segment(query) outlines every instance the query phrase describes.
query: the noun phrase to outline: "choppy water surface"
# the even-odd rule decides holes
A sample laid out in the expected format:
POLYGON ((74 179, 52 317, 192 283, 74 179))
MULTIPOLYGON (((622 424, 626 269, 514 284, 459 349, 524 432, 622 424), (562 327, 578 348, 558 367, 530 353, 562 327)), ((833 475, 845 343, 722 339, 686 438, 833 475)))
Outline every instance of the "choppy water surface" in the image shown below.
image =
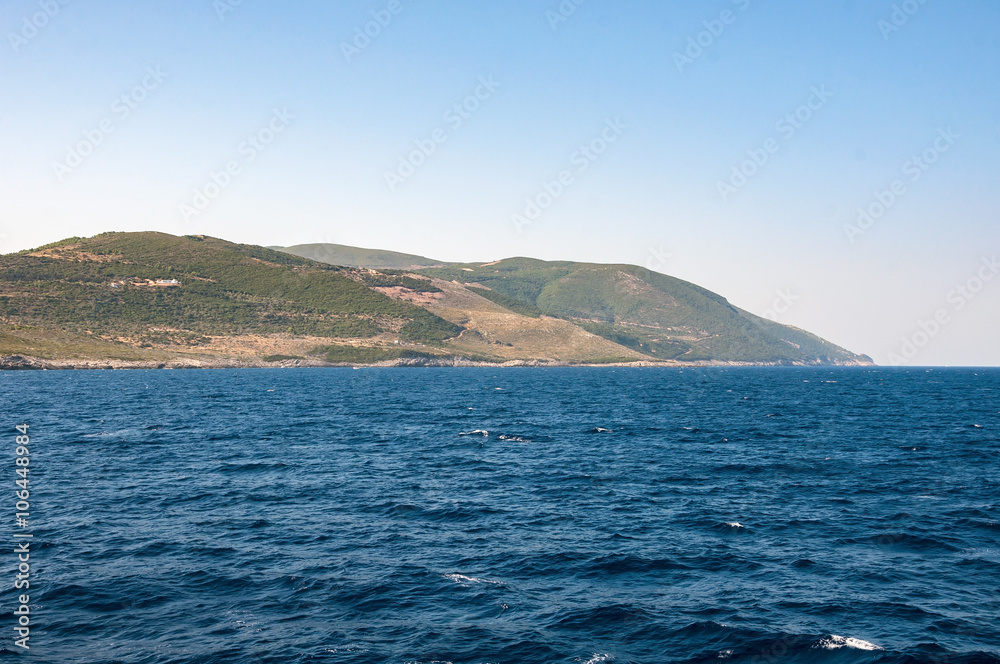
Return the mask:
MULTIPOLYGON (((25 420, 32 426, 33 632, 28 660, 65 663, 420 662, 486 663, 611 662, 1000 662, 1000 370, 744 369, 606 369, 409 369, 0 373, 9 480, 13 492, 13 425, 25 420)), ((3 559, 2 656, 13 656, 13 552, 3 559)))

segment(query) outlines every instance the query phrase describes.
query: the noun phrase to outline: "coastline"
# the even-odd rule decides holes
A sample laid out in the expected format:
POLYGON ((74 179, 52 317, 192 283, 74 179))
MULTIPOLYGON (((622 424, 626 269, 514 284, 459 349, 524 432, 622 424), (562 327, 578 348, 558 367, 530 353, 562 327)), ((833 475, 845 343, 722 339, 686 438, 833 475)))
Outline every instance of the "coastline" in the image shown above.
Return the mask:
POLYGON ((876 367, 875 363, 851 362, 783 362, 763 363, 741 362, 693 362, 661 361, 609 362, 599 363, 534 360, 512 360, 501 362, 474 361, 461 358, 407 358, 368 363, 332 363, 311 359, 295 359, 267 362, 258 358, 174 359, 163 361, 139 360, 46 359, 21 355, 0 356, 0 371, 93 370, 210 369, 311 368, 398 368, 443 367, 458 368, 470 367, 511 368, 571 367, 676 368, 732 367, 876 367))

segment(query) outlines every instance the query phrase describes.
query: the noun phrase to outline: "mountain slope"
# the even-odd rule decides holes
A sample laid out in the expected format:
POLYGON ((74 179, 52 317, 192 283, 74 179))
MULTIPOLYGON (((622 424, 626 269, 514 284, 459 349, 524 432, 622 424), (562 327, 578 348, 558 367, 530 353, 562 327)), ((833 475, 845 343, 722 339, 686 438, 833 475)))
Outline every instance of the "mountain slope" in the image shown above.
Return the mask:
POLYGON ((333 265, 379 269, 416 269, 420 267, 440 266, 446 263, 421 256, 382 250, 357 248, 343 245, 342 244, 305 244, 286 247, 269 247, 271 249, 333 265))
MULTIPOLYGON (((518 258, 483 264, 441 264, 404 270, 336 266, 280 251, 202 236, 177 237, 161 233, 106 233, 90 238, 72 238, 33 250, 0 256, 0 366, 36 365, 40 362, 92 365, 113 361, 125 365, 214 366, 311 365, 389 361, 399 363, 520 362, 551 364, 660 363, 863 364, 871 362, 808 333, 767 321, 734 307, 722 297, 689 283, 634 266, 542 261, 518 258)), ((314 254, 401 265, 422 257, 340 247, 315 249, 314 254)))
MULTIPOLYGON (((810 364, 871 364, 870 358, 850 352, 805 331, 766 320, 733 306, 723 297, 690 283, 636 266, 594 264, 565 261, 548 262, 529 258, 514 258, 488 263, 457 263, 411 268, 415 273, 457 283, 509 311, 529 317, 547 316, 562 319, 648 358, 689 362, 801 363, 810 364)), ((324 246, 332 246, 331 255, 360 258, 364 256, 340 245, 310 245, 309 256, 325 256, 324 246)), ((370 268, 377 265, 359 260, 359 264, 370 268)), ((282 250, 297 254, 296 247, 282 250)))
POLYGON ((484 296, 509 308, 519 306, 527 313, 545 314, 573 322, 593 333, 648 356, 664 360, 771 363, 869 363, 871 359, 851 353, 807 332, 768 321, 733 306, 723 297, 690 283, 636 266, 542 261, 516 257, 487 264, 469 264, 419 270, 419 273, 468 285, 484 296))
POLYGON ((434 279, 431 284, 441 290, 426 300, 424 306, 431 312, 465 328, 460 335, 444 342, 444 346, 459 355, 484 357, 491 356, 506 360, 532 360, 536 361, 601 364, 613 362, 632 362, 650 360, 647 356, 591 333, 568 321, 548 316, 532 316, 506 308, 482 296, 478 290, 449 281, 434 279))
MULTIPOLYGON (((0 352, 19 352, 17 338, 49 338, 58 330, 70 346, 90 337, 95 357, 130 357, 155 350, 225 356, 252 337, 305 337, 373 344, 384 343, 433 346, 460 333, 462 329, 416 305, 389 297, 371 286, 408 286, 432 289, 427 281, 335 267, 260 247, 240 245, 202 236, 177 237, 160 233, 107 233, 87 239, 74 238, 33 250, 0 257, 0 320, 5 326, 0 352), (108 343, 119 352, 109 354, 108 343)), ((57 358, 65 345, 55 344, 47 354, 57 358)), ((237 348, 238 353, 254 355, 253 348, 237 348)))

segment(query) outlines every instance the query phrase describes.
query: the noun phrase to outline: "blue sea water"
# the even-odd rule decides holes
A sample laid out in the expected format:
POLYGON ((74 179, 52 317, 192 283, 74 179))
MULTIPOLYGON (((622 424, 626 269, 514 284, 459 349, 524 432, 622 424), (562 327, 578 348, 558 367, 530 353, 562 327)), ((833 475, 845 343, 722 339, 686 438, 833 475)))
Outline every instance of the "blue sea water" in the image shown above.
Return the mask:
POLYGON ((472 369, 0 372, 6 469, 0 465, 6 540, 14 534, 14 425, 27 421, 31 435, 31 651, 14 646, 14 544, 1 556, 0 657, 66 664, 291 662, 426 663, 675 662, 1000 663, 1000 374, 998 370, 848 369, 472 369))

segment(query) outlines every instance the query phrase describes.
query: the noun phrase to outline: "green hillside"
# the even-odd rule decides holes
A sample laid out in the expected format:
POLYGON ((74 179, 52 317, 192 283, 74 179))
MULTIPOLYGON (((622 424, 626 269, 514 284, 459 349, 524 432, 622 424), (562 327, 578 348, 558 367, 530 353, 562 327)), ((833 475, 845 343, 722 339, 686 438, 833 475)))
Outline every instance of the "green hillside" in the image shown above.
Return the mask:
POLYGON ((0 256, 0 368, 32 364, 34 357, 56 362, 73 359, 143 364, 182 366, 313 366, 329 363, 525 362, 566 364, 650 361, 827 364, 855 364, 871 362, 806 332, 767 321, 732 306, 723 297, 686 282, 634 266, 542 261, 518 257, 488 264, 441 264, 430 267, 399 269, 402 264, 435 262, 416 256, 339 247, 318 247, 312 255, 348 259, 365 267, 338 266, 263 247, 237 244, 205 236, 177 236, 151 233, 106 233, 90 238, 72 238, 32 250, 0 256), (392 264, 397 268, 371 268, 376 264, 392 264))
POLYGON ((333 265, 382 269, 410 269, 433 266, 446 265, 446 263, 421 256, 382 250, 359 248, 336 244, 305 244, 286 247, 271 247, 271 249, 282 251, 290 254, 333 265))
POLYGON ((520 307, 526 315, 544 314, 574 322, 589 331, 621 345, 659 359, 686 361, 827 363, 870 362, 869 358, 858 356, 806 332, 766 320, 734 307, 723 297, 687 282, 636 266, 543 261, 525 258, 513 258, 486 265, 466 264, 419 270, 421 274, 468 284, 480 294, 510 309, 520 307))
MULTIPOLYGON (((0 319, 8 325, 33 326, 90 334, 109 339, 138 338, 153 343, 167 335, 173 341, 188 339, 194 346, 203 335, 287 334, 342 338, 369 338, 386 332, 408 342, 435 343, 458 334, 462 329, 417 306, 391 298, 361 282, 378 278, 380 286, 401 283, 403 278, 393 275, 352 275, 351 271, 260 247, 236 244, 204 236, 177 237, 160 233, 107 233, 87 239, 73 238, 33 250, 0 257, 0 319), (148 281, 175 280, 180 283, 157 285, 148 281)), ((418 287, 427 281, 409 280, 410 285, 418 287)))

